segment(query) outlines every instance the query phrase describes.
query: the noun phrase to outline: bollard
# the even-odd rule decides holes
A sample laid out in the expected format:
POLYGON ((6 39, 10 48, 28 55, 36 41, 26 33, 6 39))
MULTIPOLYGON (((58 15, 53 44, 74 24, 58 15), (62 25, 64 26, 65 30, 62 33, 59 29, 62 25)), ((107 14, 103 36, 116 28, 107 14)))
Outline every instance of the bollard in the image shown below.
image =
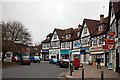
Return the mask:
POLYGON ((72 65, 70 63, 70 76, 72 76, 72 65))
POLYGON ((84 80, 84 69, 82 69, 82 80, 84 80))
POLYGON ((102 70, 101 73, 101 80, 105 80, 102 78, 104 78, 104 74, 103 76, 104 72, 102 70))
POLYGON ((72 76, 72 70, 70 70, 70 76, 72 76))

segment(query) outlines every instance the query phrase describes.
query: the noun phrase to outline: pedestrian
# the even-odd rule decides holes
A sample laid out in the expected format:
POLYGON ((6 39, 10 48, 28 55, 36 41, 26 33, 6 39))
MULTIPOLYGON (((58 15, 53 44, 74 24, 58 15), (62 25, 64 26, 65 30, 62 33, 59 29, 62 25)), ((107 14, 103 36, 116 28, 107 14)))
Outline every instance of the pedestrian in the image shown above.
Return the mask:
POLYGON ((100 68, 101 70, 100 60, 101 62, 100 58, 98 58, 96 59, 97 65, 97 69, 100 68))

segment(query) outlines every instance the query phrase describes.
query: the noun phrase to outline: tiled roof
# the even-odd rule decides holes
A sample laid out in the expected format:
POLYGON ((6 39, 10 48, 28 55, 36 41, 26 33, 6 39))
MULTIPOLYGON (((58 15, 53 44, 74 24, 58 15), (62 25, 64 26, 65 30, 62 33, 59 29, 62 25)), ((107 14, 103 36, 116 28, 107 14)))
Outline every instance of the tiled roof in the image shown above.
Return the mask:
POLYGON ((96 29, 92 32, 94 32, 92 36, 92 37, 100 35, 102 35, 108 32, 109 28, 108 24, 107 26, 108 21, 108 17, 107 17, 105 18, 104 19, 104 23, 97 25, 96 29), (98 28, 101 24, 103 26, 103 30, 102 31, 98 31, 98 28))
POLYGON ((90 33, 90 35, 92 35, 98 25, 99 25, 100 21, 98 20, 86 19, 84 19, 83 25, 85 22, 87 26, 90 33))
POLYGON ((115 18, 118 19, 120 18, 120 1, 118 2, 113 2, 113 9, 115 13, 115 18))
POLYGON ((113 2, 113 8, 115 12, 116 13, 120 11, 120 1, 118 2, 113 2))
POLYGON ((79 32, 83 31, 82 30, 82 27, 77 28, 73 29, 74 28, 66 29, 64 31, 64 35, 61 37, 63 37, 61 41, 64 41, 62 42, 67 41, 71 41, 75 40, 79 38, 78 33, 79 32), (66 38, 65 36, 68 34, 71 34, 71 37, 67 39, 66 38))
POLYGON ((73 28, 63 29, 55 29, 56 32, 60 40, 61 41, 65 42, 66 41, 71 41, 77 39, 78 39, 79 36, 78 35, 79 30, 81 33, 82 29, 82 26, 80 24, 79 27, 74 29, 73 28), (71 37, 68 39, 66 39, 66 35, 68 34, 71 34, 71 37))
POLYGON ((51 39, 52 35, 52 33, 49 33, 46 37, 46 39, 41 42, 43 43, 49 43, 51 39), (50 38, 47 38, 48 37, 50 38))

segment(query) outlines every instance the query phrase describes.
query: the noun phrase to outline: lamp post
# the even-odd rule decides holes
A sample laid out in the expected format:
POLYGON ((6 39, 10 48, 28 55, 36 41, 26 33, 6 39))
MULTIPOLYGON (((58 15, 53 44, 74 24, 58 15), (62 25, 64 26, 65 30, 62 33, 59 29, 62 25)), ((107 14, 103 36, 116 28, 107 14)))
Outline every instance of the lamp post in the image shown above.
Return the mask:
POLYGON ((70 50, 70 41, 69 43, 69 75, 72 76, 71 67, 70 60, 71 62, 70 50))

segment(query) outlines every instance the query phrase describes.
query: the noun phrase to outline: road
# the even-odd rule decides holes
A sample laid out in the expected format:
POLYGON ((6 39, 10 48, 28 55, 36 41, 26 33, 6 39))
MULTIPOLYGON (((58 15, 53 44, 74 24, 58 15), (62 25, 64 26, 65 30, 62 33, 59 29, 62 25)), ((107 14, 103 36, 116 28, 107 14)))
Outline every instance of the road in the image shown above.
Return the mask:
POLYGON ((59 76, 60 74, 68 71, 68 69, 66 68, 58 68, 60 67, 54 64, 50 64, 47 62, 42 62, 40 63, 33 63, 30 65, 20 65, 15 67, 3 68, 2 73, 2 77, 5 78, 58 78, 58 74, 59 76))

